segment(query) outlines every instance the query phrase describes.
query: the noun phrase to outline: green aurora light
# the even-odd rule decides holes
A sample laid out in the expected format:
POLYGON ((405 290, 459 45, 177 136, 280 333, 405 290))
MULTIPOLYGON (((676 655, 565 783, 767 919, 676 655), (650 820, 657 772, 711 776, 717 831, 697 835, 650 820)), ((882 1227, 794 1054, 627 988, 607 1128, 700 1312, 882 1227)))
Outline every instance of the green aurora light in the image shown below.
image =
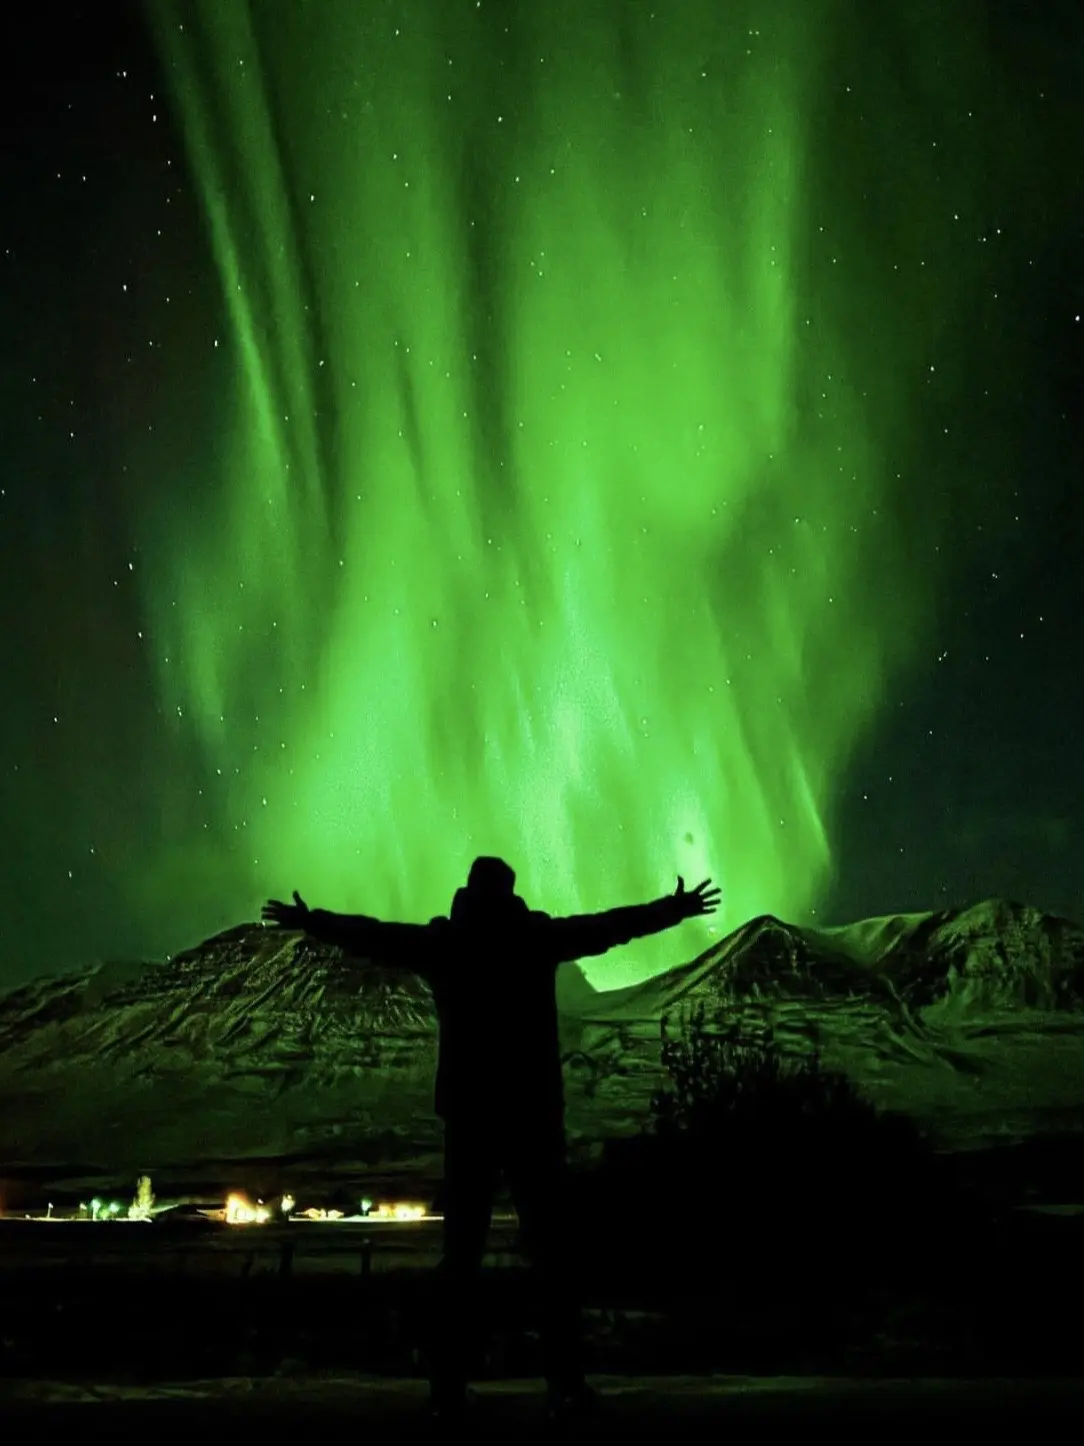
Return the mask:
MULTIPOLYGON (((323 906, 415 919, 443 911, 474 853, 503 853, 532 904, 557 912, 634 902, 710 872, 724 888, 721 930, 767 910, 800 921, 830 880, 833 789, 927 625, 936 576, 913 562, 900 466, 930 364, 951 364, 979 270, 939 294, 922 267, 927 242, 916 200, 933 181, 938 118, 957 105, 973 39, 960 16, 931 26, 887 16, 875 43, 835 3, 545 3, 161 2, 150 6, 203 203, 230 322, 237 388, 217 406, 213 478, 173 489, 167 515, 144 518, 162 702, 224 781, 216 826, 253 898, 297 887, 323 906), (878 111, 847 122, 842 74, 859 54, 885 70, 871 91, 878 111)), ((677 961, 665 936, 594 972, 616 985, 677 961)), ((925 498, 922 525, 937 526, 938 508, 925 498)))

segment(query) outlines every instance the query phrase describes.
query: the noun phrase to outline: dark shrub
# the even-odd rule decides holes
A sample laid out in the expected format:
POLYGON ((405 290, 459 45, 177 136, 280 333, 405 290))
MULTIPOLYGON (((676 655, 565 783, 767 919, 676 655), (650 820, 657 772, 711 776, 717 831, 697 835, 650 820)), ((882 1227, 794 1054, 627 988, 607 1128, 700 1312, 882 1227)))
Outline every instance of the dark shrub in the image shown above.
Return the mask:
POLYGON ((754 1040, 708 1021, 701 1010, 662 1027, 662 1060, 669 1081, 654 1099, 651 1127, 635 1138, 609 1141, 601 1165, 580 1180, 580 1197, 591 1266, 610 1281, 668 1294, 741 1288, 777 1289, 785 1282, 804 1289, 817 1278, 828 1291, 859 1280, 865 1286, 902 1269, 929 1245, 937 1212, 944 1212, 945 1185, 939 1163, 920 1132, 908 1119, 876 1109, 844 1076, 824 1069, 816 1053, 800 1058, 785 1054, 769 1031, 754 1040))

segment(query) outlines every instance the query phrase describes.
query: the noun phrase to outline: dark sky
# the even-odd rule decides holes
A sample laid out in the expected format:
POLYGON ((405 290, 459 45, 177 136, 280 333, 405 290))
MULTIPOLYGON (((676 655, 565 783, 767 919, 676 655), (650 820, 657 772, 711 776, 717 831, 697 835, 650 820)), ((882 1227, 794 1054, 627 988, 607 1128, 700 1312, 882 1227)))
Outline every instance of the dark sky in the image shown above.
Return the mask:
MULTIPOLYGON (((182 365, 187 349, 222 318, 222 303, 182 145, 138 7, 118 0, 85 5, 42 0, 6 11, 2 34, 0 258, 4 328, 0 494, 0 820, 0 983, 107 955, 158 954, 193 942, 181 897, 156 920, 132 914, 125 878, 189 808, 185 761, 164 740, 149 666, 128 521, 140 489, 154 488, 158 448, 185 446, 216 387, 214 374, 182 365)), ((1035 153, 1031 181, 1005 200, 1005 223, 1026 212, 1033 242, 1002 279, 999 317, 1019 364, 990 381, 1010 430, 1012 463, 992 479, 987 509, 958 523, 961 563, 939 601, 932 641, 893 693, 839 788, 832 828, 837 882, 820 915, 833 923, 890 911, 944 907, 998 894, 1084 918, 1082 552, 1084 308, 1080 157, 1084 152, 1084 7, 1055 0, 986 5, 991 57, 1004 75, 1005 105, 1018 108, 1021 144, 1035 153)), ((986 437, 958 441, 956 466, 988 451, 986 437)))

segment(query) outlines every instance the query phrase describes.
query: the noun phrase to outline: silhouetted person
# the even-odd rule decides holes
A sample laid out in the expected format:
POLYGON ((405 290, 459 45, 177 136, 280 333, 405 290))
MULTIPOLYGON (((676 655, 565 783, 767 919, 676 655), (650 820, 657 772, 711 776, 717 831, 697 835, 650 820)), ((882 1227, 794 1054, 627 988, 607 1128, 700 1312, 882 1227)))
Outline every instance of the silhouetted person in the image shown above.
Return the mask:
POLYGON ((515 873, 503 860, 483 856, 473 862, 466 887, 456 892, 449 915, 419 926, 309 909, 296 891, 293 905, 271 899, 262 909, 265 922, 304 931, 359 957, 415 970, 431 987, 440 1024, 435 1109, 444 1122, 444 1246, 432 1368, 432 1405, 439 1414, 454 1417, 465 1403, 472 1310, 499 1180, 503 1172, 519 1218, 522 1238, 541 1288, 543 1354, 551 1411, 561 1415, 589 1402, 580 1353, 579 1307, 569 1265, 563 1089, 555 985, 556 967, 666 929, 692 917, 715 912, 721 894, 708 880, 687 892, 680 877, 676 892, 646 904, 560 919, 530 909, 515 892, 515 873))

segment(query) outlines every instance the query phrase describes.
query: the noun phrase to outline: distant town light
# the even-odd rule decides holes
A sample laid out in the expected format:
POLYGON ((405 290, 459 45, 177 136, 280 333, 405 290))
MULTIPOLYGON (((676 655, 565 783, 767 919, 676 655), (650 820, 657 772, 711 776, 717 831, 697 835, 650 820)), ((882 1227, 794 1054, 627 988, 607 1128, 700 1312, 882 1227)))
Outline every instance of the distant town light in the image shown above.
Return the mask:
POLYGON ((372 1213, 373 1218, 398 1220, 402 1221, 422 1219, 427 1213, 424 1205, 411 1202, 400 1202, 398 1203, 383 1203, 377 1206, 372 1213))
POLYGON ((151 1219, 155 1200, 150 1177, 144 1174, 138 1178, 135 1197, 128 1209, 128 1216, 129 1220, 147 1221, 151 1219))
POLYGON ((235 1225, 256 1224, 266 1223, 270 1217, 270 1210, 262 1204, 253 1205, 242 1194, 234 1193, 227 1198, 225 1219, 227 1223, 235 1225))

